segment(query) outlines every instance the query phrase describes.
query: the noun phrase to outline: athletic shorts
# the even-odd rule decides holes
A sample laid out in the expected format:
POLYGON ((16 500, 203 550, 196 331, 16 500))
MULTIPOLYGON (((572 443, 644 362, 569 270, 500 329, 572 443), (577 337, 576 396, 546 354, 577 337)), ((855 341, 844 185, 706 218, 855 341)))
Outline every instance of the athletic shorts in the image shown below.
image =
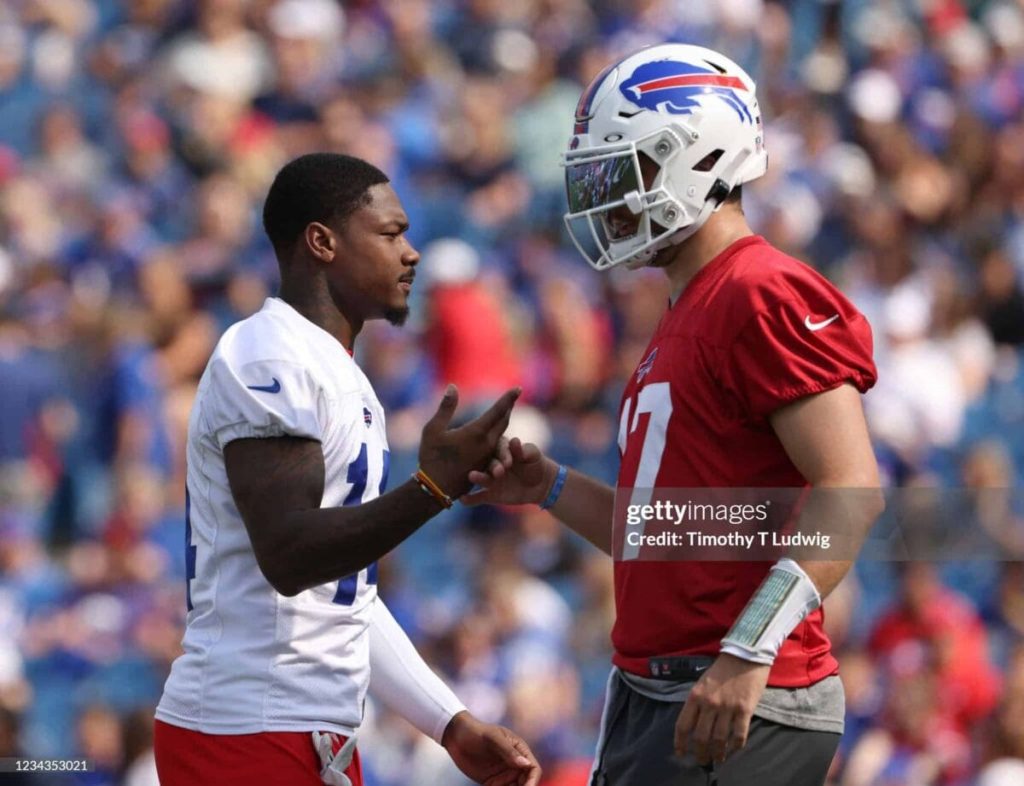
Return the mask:
POLYGON ((700 767, 692 754, 679 758, 674 753, 674 729, 684 703, 654 700, 633 690, 616 672, 611 677, 590 786, 822 786, 842 735, 837 733, 796 728, 753 716, 745 748, 730 754, 723 763, 700 767))
MULTIPOLYGON (((319 758, 315 750, 310 732, 268 732, 240 735, 213 735, 178 727, 157 720, 155 724, 154 745, 157 770, 161 786, 322 786, 319 758)), ((355 786, 363 786, 359 757, 357 750, 345 773, 355 786)), ((338 735, 335 750, 339 750, 346 738, 338 735)))

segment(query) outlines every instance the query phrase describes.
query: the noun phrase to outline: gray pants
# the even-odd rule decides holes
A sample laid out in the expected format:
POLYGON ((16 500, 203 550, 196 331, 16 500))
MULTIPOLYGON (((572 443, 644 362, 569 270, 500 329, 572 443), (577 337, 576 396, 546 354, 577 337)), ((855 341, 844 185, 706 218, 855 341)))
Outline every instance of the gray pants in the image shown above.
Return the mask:
POLYGON ((746 747, 730 754, 723 764, 701 767, 691 755, 679 759, 673 752, 674 727, 683 704, 652 699, 637 693, 616 674, 611 680, 591 786, 820 786, 824 781, 841 736, 836 733, 799 729, 756 717, 752 719, 746 747))

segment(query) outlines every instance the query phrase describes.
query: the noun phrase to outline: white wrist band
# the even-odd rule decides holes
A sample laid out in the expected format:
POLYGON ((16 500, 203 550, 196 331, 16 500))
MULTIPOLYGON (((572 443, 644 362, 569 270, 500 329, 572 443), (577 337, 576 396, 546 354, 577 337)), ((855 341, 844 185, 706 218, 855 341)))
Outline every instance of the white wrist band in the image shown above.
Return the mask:
POLYGON ((775 564, 722 641, 720 651, 748 661, 769 665, 773 663, 784 641, 800 622, 812 611, 821 605, 821 598, 816 587, 798 563, 789 558, 782 558, 775 564))

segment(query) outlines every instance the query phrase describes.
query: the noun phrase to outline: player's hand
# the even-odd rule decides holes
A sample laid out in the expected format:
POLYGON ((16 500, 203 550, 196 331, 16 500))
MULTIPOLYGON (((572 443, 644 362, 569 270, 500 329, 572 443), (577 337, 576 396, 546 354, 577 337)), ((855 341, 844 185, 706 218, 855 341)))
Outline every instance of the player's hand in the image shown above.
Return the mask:
POLYGON ((731 752, 741 749, 746 743, 753 712, 766 686, 770 666, 749 662, 727 654, 721 654, 695 684, 677 720, 674 738, 675 753, 680 756, 692 751, 700 765, 723 761, 731 752))
POLYGON ((487 469, 498 452, 499 442, 508 425, 512 409, 521 392, 520 388, 511 389, 504 394, 485 412, 476 419, 457 428, 448 428, 458 406, 458 391, 454 385, 449 385, 436 413, 423 428, 419 454, 419 467, 452 498, 459 497, 471 488, 467 474, 472 470, 487 469))
POLYGON ((546 458, 536 446, 531 443, 524 444, 516 437, 507 443, 503 441, 494 460, 490 464, 487 471, 471 471, 467 479, 481 490, 463 496, 461 500, 465 505, 494 504, 541 504, 554 482, 559 466, 546 458))
POLYGON ((526 743, 509 729, 496 725, 483 723, 466 711, 462 711, 454 716, 443 734, 442 744, 460 770, 473 781, 484 786, 536 786, 540 782, 541 768, 526 743))

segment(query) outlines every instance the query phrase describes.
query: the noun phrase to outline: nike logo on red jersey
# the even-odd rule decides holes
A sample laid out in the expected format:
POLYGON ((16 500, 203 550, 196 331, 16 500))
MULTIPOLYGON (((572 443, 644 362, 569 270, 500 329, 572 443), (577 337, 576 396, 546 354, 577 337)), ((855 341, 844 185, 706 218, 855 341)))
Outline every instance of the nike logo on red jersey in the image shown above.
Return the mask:
POLYGON ((808 314, 805 318, 804 323, 808 330, 812 331, 812 332, 820 330, 826 327, 840 317, 838 313, 833 316, 821 322, 816 323, 811 321, 811 316, 808 314))

